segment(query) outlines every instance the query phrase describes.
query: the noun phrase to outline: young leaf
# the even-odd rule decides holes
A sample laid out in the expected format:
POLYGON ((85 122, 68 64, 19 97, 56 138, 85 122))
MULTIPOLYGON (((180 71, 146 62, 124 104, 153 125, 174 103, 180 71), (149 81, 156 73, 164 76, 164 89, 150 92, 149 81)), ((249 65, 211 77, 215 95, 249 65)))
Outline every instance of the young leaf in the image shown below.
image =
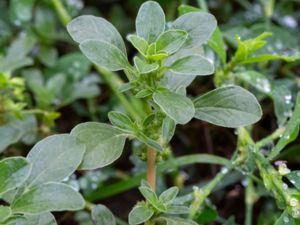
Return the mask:
POLYGON ((188 36, 187 40, 184 45, 184 47, 189 47, 198 46, 206 42, 210 37, 216 28, 217 24, 216 20, 214 16, 208 13, 204 12, 191 12, 183 15, 174 21, 173 26, 176 29, 184 30, 188 32, 188 36))
POLYGON ((167 117, 163 120, 162 131, 162 136, 164 143, 164 144, 168 144, 174 135, 176 127, 176 124, 173 119, 172 119, 168 117, 167 117))
POLYGON ((0 163, 0 194, 2 194, 20 186, 26 181, 29 175, 31 170, 31 166, 30 164, 25 158, 21 157, 11 157, 9 158, 3 159, 0 163))
POLYGON ((159 67, 158 63, 154 63, 150 64, 146 63, 143 59, 142 61, 139 57, 134 57, 134 61, 135 67, 136 67, 140 74, 144 74, 148 73, 153 72, 159 68, 159 67))
POLYGON ((178 187, 172 187, 166 190, 159 196, 159 200, 164 203, 166 204, 170 204, 174 200, 177 195, 179 191, 178 187))
POLYGON ((92 62, 97 65, 101 67, 103 67, 111 71, 114 71, 130 69, 131 66, 128 62, 126 55, 118 48, 107 42, 95 40, 87 40, 82 42, 81 42, 79 46, 84 55, 92 62))
POLYGON ((286 126, 286 127, 285 131, 280 139, 275 146, 270 154, 269 153, 268 159, 274 159, 282 150, 286 145, 295 140, 298 136, 299 131, 299 127, 300 121, 299 122, 300 112, 300 93, 298 93, 294 111, 292 116, 288 122, 286 126))
POLYGON ((139 52, 140 53, 145 57, 147 53, 148 46, 148 42, 143 38, 136 35, 128 35, 127 38, 131 43, 139 52))
POLYGON ((155 150, 160 152, 164 150, 163 149, 161 145, 156 141, 146 136, 145 134, 141 133, 136 133, 135 136, 136 134, 137 139, 151 148, 155 150))
POLYGON ((139 190, 146 200, 150 203, 155 206, 156 205, 158 204, 158 199, 156 193, 149 187, 145 186, 141 186, 140 188, 139 186, 139 190))
POLYGON ((296 170, 298 171, 293 171, 288 174, 287 173, 287 177, 294 186, 299 190, 300 190, 300 170, 296 170))
POLYGON ((208 42, 209 46, 214 50, 219 57, 221 62, 222 62, 224 66, 226 63, 226 57, 227 57, 225 45, 222 35, 221 30, 217 27, 213 33, 211 37, 208 42))
POLYGON ((176 122, 180 124, 185 124, 191 120, 194 116, 195 110, 193 103, 190 99, 182 95, 168 91, 165 91, 161 92, 157 92, 153 94, 153 99, 155 103, 159 105, 162 110, 171 118, 176 122))
POLYGON ((11 214, 12 213, 10 207, 6 206, 4 206, 0 205, 0 222, 2 222, 8 218, 11 214))
POLYGON ((122 132, 106 124, 99 123, 93 122, 88 122, 77 125, 71 132, 71 135, 77 137, 86 147, 86 151, 80 169, 94 169, 103 167, 110 164, 119 158, 123 150, 126 138, 122 132))
POLYGON ((126 115, 122 113, 115 111, 111 111, 110 113, 109 111, 108 117, 111 123, 115 126, 121 129, 130 131, 134 131, 134 125, 131 119, 126 115))
POLYGON ((83 15, 85 16, 80 16, 72 20, 67 26, 68 31, 71 36, 76 42, 81 43, 88 40, 95 40, 107 42, 117 47, 122 51, 125 56, 126 54, 126 48, 123 40, 121 36, 114 26, 106 20, 102 18, 89 15, 83 15))
POLYGON ((226 87, 218 88, 203 95, 199 97, 194 100, 195 108, 196 109, 195 118, 206 121, 213 124, 220 126, 229 127, 233 128, 248 125, 257 122, 261 118, 262 114, 261 108, 259 104, 254 95, 242 88, 238 86, 228 86, 226 87))
POLYGON ((172 72, 180 74, 189 75, 209 75, 213 73, 214 71, 214 67, 212 63, 210 61, 203 57, 199 55, 191 55, 179 59, 176 61, 169 67, 171 71, 172 72))
POLYGON ((54 211, 75 210, 79 210, 83 208, 85 203, 81 195, 68 185, 60 183, 53 183, 49 182, 51 183, 46 183, 38 186, 26 192, 14 201, 11 206, 13 213, 18 213, 39 214, 45 212, 54 211))
POLYGON ((174 53, 178 50, 179 50, 186 40, 188 36, 187 32, 183 30, 168 30, 160 35, 157 40, 156 43, 156 51, 158 52, 162 52, 167 53, 170 55, 174 53))
POLYGON ((30 176, 27 182, 27 186, 33 186, 45 183, 46 182, 57 182, 61 181, 72 174, 78 167, 82 161, 85 150, 85 146, 79 142, 76 138, 68 134, 62 134, 58 135, 53 135, 46 138, 38 142, 32 149, 29 153, 27 157, 28 161, 32 164, 32 168, 30 176))
POLYGON ((152 43, 156 41, 157 37, 165 30, 165 16, 163 10, 157 2, 151 1, 146 1, 148 2, 143 3, 140 8, 136 19, 136 31, 138 36, 144 38, 148 43, 152 43))
POLYGON ((138 205, 134 207, 129 214, 129 224, 132 225, 137 225, 143 223, 147 221, 151 218, 154 213, 154 210, 146 207, 147 206, 140 205, 138 205))
POLYGON ((116 225, 116 221, 114 216, 112 213, 106 206, 98 204, 98 205, 93 206, 92 211, 92 219, 95 225, 116 225))

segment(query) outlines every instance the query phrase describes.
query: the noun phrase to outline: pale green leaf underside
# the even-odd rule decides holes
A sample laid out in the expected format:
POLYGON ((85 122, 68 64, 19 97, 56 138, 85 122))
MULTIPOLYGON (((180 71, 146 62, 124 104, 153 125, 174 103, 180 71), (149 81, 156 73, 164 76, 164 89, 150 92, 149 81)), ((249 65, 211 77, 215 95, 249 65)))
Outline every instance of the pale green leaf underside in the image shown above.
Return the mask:
POLYGON ((166 225, 198 225, 197 223, 191 220, 186 219, 182 218, 172 217, 166 217, 162 216, 158 218, 154 221, 161 222, 166 225))
POLYGON ((47 212, 39 215, 25 215, 21 220, 17 221, 16 225, 57 225, 55 218, 51 213, 47 212))
POLYGON ((126 138, 126 136, 122 135, 120 131, 116 129, 109 125, 100 123, 92 122, 88 122, 77 125, 71 132, 71 135, 77 137, 81 142, 85 144, 86 148, 86 152, 83 159, 80 169, 94 169, 98 168, 103 167, 110 164, 119 158, 122 153, 126 138))
POLYGON ((184 47, 187 47, 198 46, 208 41, 208 40, 216 28, 217 24, 217 22, 214 16, 208 13, 204 12, 191 12, 183 15, 174 21, 173 26, 173 28, 177 29, 184 30, 188 33, 188 37, 186 43, 185 41, 184 47))
POLYGON ((153 72, 159 68, 159 65, 156 63, 149 64, 142 60, 138 57, 134 57, 134 62, 135 66, 140 74, 144 74, 148 73, 153 72))
POLYGON ((52 211, 79 210, 83 208, 85 203, 81 195, 68 185, 60 183, 47 183, 38 186, 26 192, 17 199, 12 203, 12 209, 13 213, 24 213, 35 214, 52 211))
POLYGON ((130 42, 139 52, 140 53, 144 56, 146 56, 147 51, 148 47, 148 45, 147 41, 143 38, 136 35, 128 35, 127 38, 130 42))
POLYGON ((31 166, 27 160, 25 158, 21 157, 11 157, 0 161, 0 194, 2 194, 15 188, 20 186, 25 182, 29 175, 30 174, 31 166))
POLYGON ((85 151, 85 146, 79 142, 76 138, 68 134, 62 134, 58 135, 53 135, 46 138, 37 143, 29 153, 27 157, 28 161, 32 163, 32 170, 29 178, 27 182, 28 186, 32 186, 49 182, 57 182, 61 181, 72 174, 77 169, 81 162, 85 151))
POLYGON ((194 116, 195 110, 193 103, 190 99, 182 95, 175 93, 167 91, 163 91, 165 92, 157 92, 153 94, 153 99, 155 103, 159 105, 162 110, 171 118, 175 121, 180 124, 185 124, 191 120, 194 116))
POLYGON ((172 54, 179 50, 186 40, 188 36, 187 32, 186 32, 183 30, 168 30, 160 35, 157 40, 156 43, 156 51, 159 52, 164 52, 170 54, 172 54))
POLYGON ((234 128, 238 127, 252 124, 256 122, 261 118, 262 114, 261 108, 255 96, 246 90, 238 86, 228 86, 213 90, 195 99, 194 102, 196 111, 195 114, 195 118, 206 121, 213 124, 221 126, 234 128))
POLYGON ((174 73, 185 75, 193 75, 191 76, 198 75, 209 75, 213 73, 214 71, 214 67, 212 63, 210 61, 203 57, 199 55, 192 55, 181 58, 174 62, 170 67, 170 71, 174 73))
POLYGON ((109 22, 103 18, 97 17, 90 15, 84 15, 78 17, 74 19, 68 24, 67 29, 72 38, 78 43, 82 43, 83 41, 92 40, 104 41, 109 43, 117 47, 126 55, 126 48, 123 40, 121 36, 114 26, 109 22))
POLYGON ((140 224, 150 219, 154 213, 155 212, 151 209, 147 208, 146 207, 141 205, 136 205, 129 214, 129 224, 131 225, 135 225, 140 224))
POLYGON ((111 71, 125 70, 129 68, 130 68, 130 64, 128 62, 126 55, 118 48, 111 44, 107 42, 95 40, 88 40, 81 42, 79 46, 84 55, 92 62, 98 66, 103 67, 111 71))
POLYGON ((152 1, 147 1, 140 7, 136 20, 136 29, 137 35, 143 38, 150 43, 155 42, 157 38, 165 29, 165 16, 163 10, 160 5, 156 2, 152 1))
POLYGON ((116 221, 114 216, 112 213, 106 206, 102 205, 98 204, 100 205, 95 205, 92 209, 92 218, 94 222, 95 225, 116 225, 116 221))

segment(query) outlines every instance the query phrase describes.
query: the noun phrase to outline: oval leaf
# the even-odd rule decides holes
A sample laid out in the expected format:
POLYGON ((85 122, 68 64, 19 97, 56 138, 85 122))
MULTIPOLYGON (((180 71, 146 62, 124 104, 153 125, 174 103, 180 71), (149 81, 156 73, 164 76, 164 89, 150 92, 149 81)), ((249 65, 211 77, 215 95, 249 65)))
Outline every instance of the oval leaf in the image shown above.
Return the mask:
POLYGON ((95 206, 92 209, 92 218, 95 225, 116 225, 116 221, 114 216, 112 213, 106 206, 100 204, 95 206))
POLYGON ((85 56, 92 62, 97 65, 101 67, 103 67, 111 71, 116 71, 126 69, 130 69, 130 66, 127 60, 127 58, 125 54, 118 48, 111 44, 107 42, 95 40, 88 40, 81 42, 79 47, 85 56))
POLYGON ((203 57, 199 55, 192 55, 180 59, 174 62, 170 67, 171 72, 187 75, 209 75, 213 73, 214 71, 214 67, 212 63, 210 61, 203 57))
POLYGON ((87 40, 93 40, 104 41, 109 43, 117 47, 126 55, 126 48, 123 40, 121 36, 115 27, 109 22, 103 18, 97 17, 90 15, 83 15, 85 16, 80 16, 74 19, 67 25, 67 29, 72 38, 77 42, 80 43, 87 40))
POLYGON ((88 122, 77 125, 71 132, 71 136, 72 135, 76 137, 85 144, 86 148, 86 152, 82 163, 80 167, 82 169, 94 169, 103 167, 110 164, 119 158, 122 152, 125 143, 126 137, 118 130, 109 125, 100 123, 92 122, 88 122))
POLYGON ((139 10, 136 20, 136 29, 137 35, 143 38, 150 43, 155 42, 157 38, 165 29, 165 16, 163 10, 159 4, 153 1, 148 1, 144 3, 143 3, 139 10))
POLYGON ((2 222, 8 218, 8 216, 9 218, 11 214, 11 210, 10 207, 6 206, 4 206, 0 205, 0 222, 2 222))
POLYGON ((129 224, 131 225, 135 225, 140 224, 150 219, 154 213, 153 209, 150 209, 145 206, 141 205, 138 205, 134 207, 129 214, 129 224))
POLYGON ((262 111, 260 106, 255 96, 246 90, 240 87, 236 86, 228 86, 213 90, 199 97, 194 100, 195 108, 196 109, 195 118, 206 121, 213 124, 221 126, 234 128, 247 125, 252 124, 256 122, 260 119, 262 115, 262 111))
POLYGON ((48 182, 57 182, 61 181, 72 174, 78 167, 82 161, 85 150, 85 146, 79 142, 79 140, 72 136, 68 134, 62 134, 58 135, 53 135, 46 138, 37 143, 32 149, 29 153, 27 157, 28 161, 32 163, 32 170, 29 178, 27 184, 31 186, 42 184, 48 182))
POLYGON ((179 50, 186 40, 188 36, 187 32, 182 30, 168 30, 159 36, 156 42, 156 51, 159 52, 164 52, 170 54, 172 54, 179 50))
POLYGON ((30 163, 24 158, 22 157, 11 157, 0 161, 0 194, 2 194, 20 186, 25 182, 28 177, 30 173, 31 167, 30 163))
POLYGON ((187 40, 184 45, 184 47, 188 47, 197 46, 202 44, 208 41, 208 40, 216 28, 217 26, 217 22, 214 16, 208 13, 204 12, 191 12, 183 15, 174 21, 173 26, 174 28, 187 31, 188 32, 188 36, 187 40))
POLYGON ((39 214, 44 212, 55 211, 75 210, 79 210, 83 208, 85 203, 81 195, 68 185, 59 183, 48 183, 37 186, 26 192, 13 202, 12 209, 13 213, 20 213, 39 214))
POLYGON ((190 121, 193 117, 195 112, 195 107, 194 109, 193 103, 190 99, 182 95, 175 93, 167 91, 163 91, 165 92, 157 92, 153 94, 153 99, 155 103, 159 105, 162 110, 171 118, 176 122, 180 124, 185 124, 190 121))

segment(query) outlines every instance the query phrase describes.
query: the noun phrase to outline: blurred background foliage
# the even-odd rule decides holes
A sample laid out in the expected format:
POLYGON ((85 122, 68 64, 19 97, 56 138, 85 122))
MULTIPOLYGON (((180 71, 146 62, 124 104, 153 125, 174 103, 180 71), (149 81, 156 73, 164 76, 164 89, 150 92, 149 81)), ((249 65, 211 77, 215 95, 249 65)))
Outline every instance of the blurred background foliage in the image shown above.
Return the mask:
MULTIPOLYGON (((127 34, 133 32, 135 16, 139 7, 145 1, 139 0, 1 0, 0 5, 0 146, 1 157, 25 155, 32 145, 42 138, 51 134, 67 132, 78 123, 89 120, 107 122, 107 112, 113 109, 124 110, 106 82, 105 76, 93 68, 91 64, 80 52, 67 33, 57 5, 62 3, 71 17, 87 14, 103 16, 113 23, 125 38, 127 34)), ((255 53, 285 56, 296 54, 300 49, 300 0, 208 0, 189 1, 185 0, 159 0, 170 22, 186 9, 183 4, 201 8, 210 11, 217 19, 224 41, 227 54, 220 58, 206 45, 205 52, 215 63, 217 74, 207 79, 197 78, 188 89, 190 96, 197 96, 213 88, 218 71, 223 71, 225 64, 231 60, 238 46, 236 36, 243 40, 255 37, 268 30, 274 34, 265 38, 266 44, 255 53)), ((277 126, 283 125, 291 115, 294 101, 300 86, 300 61, 287 62, 283 60, 276 60, 240 65, 235 70, 236 82, 253 92, 261 102, 264 113, 263 120, 254 127, 254 138, 258 140, 275 130, 277 126)), ((119 218, 126 218, 129 210, 141 196, 137 191, 128 189, 138 185, 138 181, 127 179, 139 175, 145 165, 135 156, 131 156, 130 151, 126 151, 122 158, 111 167, 95 171, 75 175, 65 180, 76 188, 80 188, 87 199, 106 204, 119 218)), ((194 120, 187 125, 179 127, 172 143, 173 154, 177 156, 201 152, 230 157, 236 145, 236 136, 233 130, 210 125, 204 122, 194 120)), ((219 218, 230 218, 225 224, 242 223, 244 207, 243 198, 245 181, 240 173, 234 172, 223 181, 213 196, 213 201, 218 209, 219 218)), ((196 165, 170 171, 167 175, 159 177, 159 185, 161 189, 171 184, 179 185, 182 193, 188 193, 194 185, 202 186, 216 174, 219 169, 216 165, 196 165)), ((278 217, 274 201, 267 196, 255 203, 255 224, 265 225, 274 223, 274 219, 278 217)), ((75 213, 60 213, 56 215, 59 224, 76 224, 85 225, 92 224, 88 215, 83 212, 75 213)), ((300 143, 296 140, 280 157, 287 160, 291 168, 299 169, 300 161, 300 143)), ((208 223, 218 216, 209 202, 203 223, 208 223)), ((137 143, 127 143, 127 149, 139 149, 137 143)), ((263 189, 259 195, 265 195, 263 189)), ((125 78, 120 73, 119 78, 125 78)), ((133 56, 134 51, 129 49, 133 56)))

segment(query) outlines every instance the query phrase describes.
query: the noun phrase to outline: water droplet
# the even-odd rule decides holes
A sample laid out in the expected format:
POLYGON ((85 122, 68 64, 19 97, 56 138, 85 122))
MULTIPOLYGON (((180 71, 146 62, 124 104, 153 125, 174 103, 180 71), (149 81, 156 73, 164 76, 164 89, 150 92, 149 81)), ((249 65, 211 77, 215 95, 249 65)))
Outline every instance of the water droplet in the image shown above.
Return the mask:
POLYGON ((289 202, 290 206, 294 207, 298 206, 299 203, 297 199, 295 198, 291 198, 289 202))
POLYGON ((293 209, 292 215, 294 218, 298 218, 300 216, 300 212, 299 209, 293 209))
POLYGON ((98 185, 96 183, 92 183, 91 187, 94 191, 96 189, 98 185))
POLYGON ((295 180, 290 180, 291 183, 294 184, 296 183, 295 180))
POLYGON ((288 189, 288 185, 286 183, 282 183, 284 184, 282 185, 284 190, 287 190, 288 189))
POLYGON ((289 222, 289 218, 286 216, 284 216, 283 220, 286 224, 287 223, 289 222))
POLYGON ((243 180, 241 181, 243 182, 241 182, 244 187, 247 187, 248 183, 249 182, 245 179, 243 180))
POLYGON ((225 174, 228 173, 228 168, 227 167, 223 167, 221 171, 221 173, 225 174))
POLYGON ((284 96, 284 97, 286 104, 290 104, 292 99, 292 95, 288 95, 284 96))

